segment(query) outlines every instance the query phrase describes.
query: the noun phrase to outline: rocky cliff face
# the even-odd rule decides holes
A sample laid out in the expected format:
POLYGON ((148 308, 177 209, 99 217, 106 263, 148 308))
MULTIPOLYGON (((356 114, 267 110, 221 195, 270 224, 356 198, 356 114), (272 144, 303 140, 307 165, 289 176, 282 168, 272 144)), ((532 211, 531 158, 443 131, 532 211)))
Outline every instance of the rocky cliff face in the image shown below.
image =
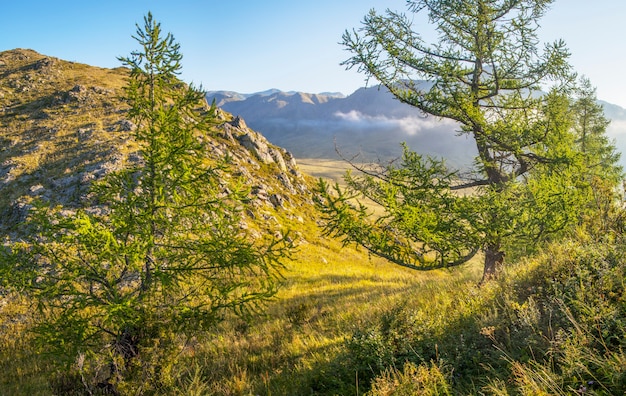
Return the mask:
MULTIPOLYGON (((122 91, 127 73, 125 69, 102 69, 44 56, 33 51, 20 49, 0 53, 0 192, 0 231, 15 235, 35 198, 71 209, 89 204, 89 184, 131 162, 141 160, 137 147, 131 136, 135 126, 127 117, 128 107, 122 98, 122 91)), ((258 212, 270 216, 272 211, 292 212, 295 217, 301 205, 309 205, 309 185, 305 176, 300 173, 293 156, 285 150, 270 144, 263 136, 247 127, 243 120, 221 111, 220 116, 221 123, 206 140, 206 156, 214 158, 229 155, 234 161, 234 172, 244 178, 250 189, 251 199, 258 212)), ((251 219, 258 217, 256 213, 249 213, 251 219)))

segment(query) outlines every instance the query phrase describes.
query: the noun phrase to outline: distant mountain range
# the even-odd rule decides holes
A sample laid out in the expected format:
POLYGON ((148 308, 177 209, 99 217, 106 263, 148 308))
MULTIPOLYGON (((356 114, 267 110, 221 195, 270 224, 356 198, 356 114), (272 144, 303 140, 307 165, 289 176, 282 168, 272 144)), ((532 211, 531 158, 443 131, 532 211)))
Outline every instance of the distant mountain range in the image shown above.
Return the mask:
MULTIPOLYGON (((359 153, 363 160, 381 159, 386 160, 401 156, 401 143, 406 142, 410 148, 422 154, 446 158, 451 165, 462 166, 471 163, 475 154, 474 142, 464 136, 457 135, 458 126, 454 122, 425 115, 418 110, 395 99, 385 87, 375 86, 359 89, 347 97, 338 93, 327 93, 313 94, 293 91, 285 92, 276 89, 250 94, 245 94, 229 91, 211 91, 206 94, 209 102, 214 100, 218 106, 235 115, 240 115, 251 128, 260 132, 272 143, 287 149, 298 158, 338 158, 337 149, 346 157, 352 157, 359 153)), ((616 105, 601 101, 604 107, 606 116, 613 121, 607 132, 615 141, 619 151, 626 152, 626 109, 616 105)), ((626 154, 621 159, 626 168, 626 154)))

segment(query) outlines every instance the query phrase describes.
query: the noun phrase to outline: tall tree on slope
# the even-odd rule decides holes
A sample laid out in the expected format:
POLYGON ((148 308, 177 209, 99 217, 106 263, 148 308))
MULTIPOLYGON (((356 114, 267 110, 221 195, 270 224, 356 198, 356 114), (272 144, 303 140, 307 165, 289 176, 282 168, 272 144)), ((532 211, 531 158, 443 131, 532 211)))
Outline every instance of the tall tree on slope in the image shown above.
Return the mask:
POLYGON ((346 179, 349 187, 345 191, 336 186, 335 193, 321 181, 319 203, 325 213, 327 233, 344 236, 346 244, 354 242, 399 264, 418 269, 428 269, 461 264, 481 250, 485 253, 484 279, 492 277, 503 263, 507 247, 530 222, 547 223, 535 228, 543 235, 562 229, 574 216, 570 215, 576 200, 567 196, 567 182, 560 183, 562 189, 551 194, 540 194, 525 181, 537 167, 569 168, 568 175, 579 162, 578 153, 569 146, 572 126, 567 116, 568 108, 560 98, 576 79, 567 63, 568 51, 562 40, 547 45, 540 51, 537 36, 538 22, 553 1, 546 0, 416 0, 407 2, 411 13, 426 13, 439 34, 438 42, 428 45, 415 30, 410 16, 390 11, 381 16, 373 10, 364 18, 362 29, 344 33, 343 44, 353 55, 344 64, 349 68, 355 67, 369 78, 374 78, 393 93, 397 99, 419 109, 427 115, 455 121, 459 126, 459 133, 472 139, 477 153, 473 169, 467 174, 449 170, 441 160, 420 156, 406 148, 401 164, 367 169, 355 176, 349 173, 346 179), (385 207, 385 214, 372 221, 364 204, 355 208, 353 198, 364 195, 385 207), (551 95, 536 95, 542 84, 549 82, 553 86, 551 95), (559 207, 563 215, 554 217, 552 211, 559 207))
POLYGON ((227 159, 213 159, 207 155, 212 128, 217 124, 214 108, 207 106, 203 91, 179 81, 181 54, 172 34, 163 35, 159 24, 148 14, 135 37, 142 48, 121 61, 131 69, 126 92, 130 108, 129 115, 137 126, 133 136, 140 149, 141 160, 107 176, 93 187, 93 197, 105 210, 101 214, 83 211, 68 215, 41 208, 33 218, 38 230, 18 267, 6 272, 19 277, 25 291, 41 309, 42 320, 37 327, 40 338, 56 356, 75 361, 79 355, 96 370, 111 366, 109 384, 128 379, 140 382, 158 378, 158 364, 168 364, 166 353, 163 361, 153 358, 176 346, 175 340, 209 329, 228 313, 249 314, 275 293, 280 262, 287 254, 288 244, 282 239, 253 237, 240 227, 241 214, 248 200, 248 191, 229 171, 227 159))

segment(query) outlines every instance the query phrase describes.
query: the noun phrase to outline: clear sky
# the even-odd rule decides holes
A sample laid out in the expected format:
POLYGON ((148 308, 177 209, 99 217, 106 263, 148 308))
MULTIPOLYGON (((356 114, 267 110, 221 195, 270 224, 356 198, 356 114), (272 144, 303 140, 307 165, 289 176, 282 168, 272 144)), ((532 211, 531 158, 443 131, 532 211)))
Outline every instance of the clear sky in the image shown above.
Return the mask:
MULTIPOLYGON (((115 57, 126 56, 138 47, 131 36, 135 31, 135 23, 141 23, 144 15, 150 10, 166 31, 173 33, 183 52, 183 80, 203 85, 206 90, 230 90, 247 93, 273 88, 311 92, 337 91, 349 94, 365 84, 364 77, 338 64, 350 55, 338 44, 344 30, 359 26, 362 19, 370 8, 406 11, 406 0, 129 0, 32 0, 28 1, 0 0, 0 51, 16 48, 30 48, 46 55, 103 67, 115 67, 121 65, 115 57)), ((626 107, 626 0, 557 0, 542 22, 541 38, 546 42, 561 38, 566 41, 572 53, 571 63, 578 72, 587 76, 597 88, 598 98, 626 107)))

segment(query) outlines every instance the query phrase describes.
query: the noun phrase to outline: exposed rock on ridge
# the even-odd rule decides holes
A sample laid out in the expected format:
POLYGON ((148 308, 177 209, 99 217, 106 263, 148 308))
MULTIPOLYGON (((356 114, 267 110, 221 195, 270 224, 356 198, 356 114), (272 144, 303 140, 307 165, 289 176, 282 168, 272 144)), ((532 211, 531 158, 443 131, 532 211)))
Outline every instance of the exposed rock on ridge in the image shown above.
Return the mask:
MULTIPOLYGON (((35 199, 69 208, 92 205, 88 192, 90 183, 132 162, 141 161, 137 146, 132 138, 132 131, 137 127, 127 117, 128 105, 121 99, 127 73, 126 69, 103 69, 43 56, 33 51, 19 49, 0 53, 0 168, 0 231, 15 233, 35 199)), ((206 154, 209 159, 229 155, 233 160, 233 170, 251 190, 251 200, 259 213, 248 216, 253 220, 266 221, 265 217, 273 217, 272 211, 290 212, 310 203, 307 179, 299 172, 293 156, 283 149, 273 146, 260 134, 250 129, 242 119, 220 111, 219 116, 222 122, 213 134, 200 136, 207 149, 206 154)))

